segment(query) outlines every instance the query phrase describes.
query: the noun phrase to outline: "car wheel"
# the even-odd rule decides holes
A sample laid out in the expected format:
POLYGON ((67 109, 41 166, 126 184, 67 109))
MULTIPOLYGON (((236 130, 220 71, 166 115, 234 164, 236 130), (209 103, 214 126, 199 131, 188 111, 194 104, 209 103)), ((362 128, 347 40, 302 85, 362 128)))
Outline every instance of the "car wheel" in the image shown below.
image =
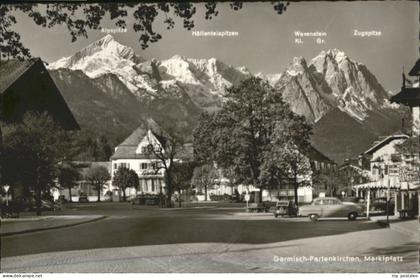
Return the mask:
POLYGON ((348 219, 351 221, 356 220, 357 216, 357 213, 356 212, 352 212, 348 214, 348 219))
POLYGON ((274 214, 274 217, 277 218, 278 218, 278 214, 274 214))
POLYGON ((310 214, 312 215, 309 215, 309 219, 313 222, 316 222, 318 219, 319 218, 318 215, 314 214, 310 214))

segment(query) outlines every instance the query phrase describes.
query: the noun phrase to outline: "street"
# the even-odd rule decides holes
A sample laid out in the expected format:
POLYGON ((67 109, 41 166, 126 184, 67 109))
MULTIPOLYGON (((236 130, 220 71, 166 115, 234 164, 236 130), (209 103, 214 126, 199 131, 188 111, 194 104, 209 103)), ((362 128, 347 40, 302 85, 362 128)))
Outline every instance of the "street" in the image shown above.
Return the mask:
MULTIPOLYGON (((239 208, 225 208, 209 207, 164 209, 132 206, 128 204, 105 204, 97 204, 80 205, 77 209, 65 210, 61 214, 102 214, 107 216, 105 219, 77 226, 4 237, 1 241, 2 247, 2 270, 7 271, 76 271, 82 269, 87 272, 98 271, 129 271, 152 272, 175 271, 208 271, 213 272, 228 271, 241 272, 242 263, 251 263, 260 271, 311 271, 314 263, 288 263, 286 269, 284 264, 273 262, 273 256, 404 256, 404 263, 383 263, 379 265, 390 272, 405 269, 416 262, 417 241, 402 234, 382 227, 376 223, 363 220, 352 221, 340 220, 325 220, 313 223, 305 219, 276 219, 270 216, 238 216, 239 208), (124 257, 126 268, 113 268, 124 257), (68 263, 75 258, 79 263, 68 263), (153 264, 144 263, 153 258, 153 264), (195 265, 185 264, 192 261, 196 261, 195 265), (206 256, 212 256, 211 264, 206 256), (86 263, 93 258, 94 263, 86 263), (182 264, 184 268, 178 269, 182 264)), ((352 264, 338 263, 321 264, 329 270, 341 271, 348 268, 352 264)), ((363 262, 368 272, 379 264, 363 262)))

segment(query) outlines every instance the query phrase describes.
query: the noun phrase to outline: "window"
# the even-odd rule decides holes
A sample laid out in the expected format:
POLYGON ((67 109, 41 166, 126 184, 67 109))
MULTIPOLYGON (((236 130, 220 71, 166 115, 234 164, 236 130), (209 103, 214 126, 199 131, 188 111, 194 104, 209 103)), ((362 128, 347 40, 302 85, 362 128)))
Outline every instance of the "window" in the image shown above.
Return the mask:
POLYGON ((141 153, 147 153, 147 148, 148 147, 145 146, 141 147, 141 153))
POLYGON ((146 163, 141 163, 140 168, 143 170, 148 169, 148 164, 146 163))
POLYGON ((120 166, 119 167, 125 168, 129 168, 129 163, 120 163, 120 166))
POLYGON ((154 181, 156 180, 152 179, 151 182, 151 191, 154 192, 155 192, 155 185, 154 181))
POLYGON ((339 201, 335 199, 326 199, 325 202, 326 205, 338 205, 339 203, 339 201))
POLYGON ((144 188, 145 192, 148 192, 149 190, 149 185, 148 187, 149 183, 149 180, 147 179, 145 180, 144 181, 144 188))
POLYGON ((316 200, 315 202, 314 200, 314 205, 322 205, 325 203, 323 201, 325 200, 316 200))

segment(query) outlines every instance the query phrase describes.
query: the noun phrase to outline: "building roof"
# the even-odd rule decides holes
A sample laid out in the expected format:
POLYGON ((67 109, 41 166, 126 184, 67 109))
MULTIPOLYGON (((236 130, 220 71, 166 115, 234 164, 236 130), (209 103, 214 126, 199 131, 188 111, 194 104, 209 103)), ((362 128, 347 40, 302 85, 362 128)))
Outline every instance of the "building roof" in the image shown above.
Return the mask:
POLYGON ((402 88, 400 92, 390 98, 391 103, 392 102, 399 103, 401 104, 410 106, 415 105, 420 105, 420 87, 404 87, 406 88, 402 88))
POLYGON ((75 118, 58 88, 52 79, 40 57, 27 60, 19 60, 15 59, 6 61, 0 61, 0 119, 7 123, 15 123, 21 121, 25 113, 30 111, 42 113, 47 112, 64 130, 76 130, 80 128, 75 118))
POLYGON ((110 174, 111 172, 111 162, 107 161, 73 161, 72 164, 74 164, 76 168, 78 168, 81 175, 84 176, 86 175, 89 169, 89 168, 96 167, 103 167, 107 169, 110 174))
POLYGON ((333 161, 325 155, 312 146, 310 146, 305 155, 311 160, 319 162, 322 162, 334 164, 336 163, 333 161))
POLYGON ((420 74, 420 60, 419 58, 416 62, 416 63, 412 69, 410 70, 409 75, 412 76, 419 76, 420 74))
POLYGON ((346 163, 348 164, 344 164, 339 167, 339 170, 344 170, 342 169, 350 168, 355 170, 359 172, 361 172, 364 170, 358 165, 352 164, 350 163, 346 163))
POLYGON ((374 142, 373 146, 371 147, 362 154, 369 155, 371 155, 372 154, 383 147, 384 146, 388 144, 392 141, 395 140, 404 139, 408 139, 409 137, 408 135, 402 134, 394 134, 396 135, 391 135, 384 138, 379 141, 374 142))
POLYGON ((13 60, 1 61, 0 59, 0 94, 1 94, 8 88, 28 69, 34 64, 37 59, 33 59, 21 61, 20 60, 12 59, 13 60))
MULTIPOLYGON (((145 123, 140 126, 135 130, 120 144, 115 148, 115 153, 111 156, 111 160, 122 159, 149 159, 154 157, 147 154, 140 154, 136 153, 138 146, 143 139, 147 134, 148 131, 150 130, 157 139, 162 143, 165 137, 169 136, 155 121, 151 119, 147 119, 145 123)), ((179 150, 179 155, 176 157, 180 159, 185 159, 193 157, 193 148, 191 143, 187 143, 189 144, 184 144, 183 148, 179 150)))
POLYGON ((382 179, 377 181, 367 182, 369 183, 358 184, 351 187, 354 189, 388 189, 388 183, 390 189, 411 190, 418 190, 420 187, 420 182, 418 181, 414 181, 410 182, 400 181, 399 178, 384 178, 382 179), (389 180, 390 182, 387 181, 389 180))

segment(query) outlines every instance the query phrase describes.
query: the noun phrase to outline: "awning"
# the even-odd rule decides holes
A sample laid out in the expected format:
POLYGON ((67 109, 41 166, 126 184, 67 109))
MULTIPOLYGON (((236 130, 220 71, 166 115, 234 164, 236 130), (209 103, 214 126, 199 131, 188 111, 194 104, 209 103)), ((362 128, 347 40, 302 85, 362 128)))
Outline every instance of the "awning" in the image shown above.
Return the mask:
POLYGON ((420 182, 418 181, 412 181, 408 182, 404 181, 405 182, 400 182, 398 177, 393 177, 389 178, 385 178, 377 181, 360 184, 355 185, 351 188, 360 190, 361 189, 388 189, 388 185, 390 189, 411 190, 416 190, 420 189, 420 182))

